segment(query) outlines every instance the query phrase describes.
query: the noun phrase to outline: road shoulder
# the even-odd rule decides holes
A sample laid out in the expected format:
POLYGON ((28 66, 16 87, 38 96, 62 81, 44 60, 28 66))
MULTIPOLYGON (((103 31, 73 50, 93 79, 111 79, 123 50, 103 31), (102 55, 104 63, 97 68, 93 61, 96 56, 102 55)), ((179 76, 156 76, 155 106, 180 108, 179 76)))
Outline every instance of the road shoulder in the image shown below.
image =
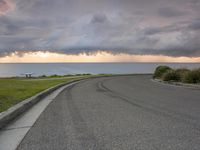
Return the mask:
POLYGON ((190 84, 178 82, 169 81, 165 81, 157 79, 151 79, 151 81, 163 84, 168 85, 180 87, 189 88, 196 89, 200 89, 200 84, 190 84))
POLYGON ((25 113, 7 126, 1 130, 0 131, 0 141, 1 149, 4 150, 15 150, 20 143, 23 139, 27 133, 34 124, 40 115, 45 109, 54 99, 61 91, 68 87, 78 83, 79 82, 74 82, 61 87, 50 94, 26 111, 26 113, 25 113))

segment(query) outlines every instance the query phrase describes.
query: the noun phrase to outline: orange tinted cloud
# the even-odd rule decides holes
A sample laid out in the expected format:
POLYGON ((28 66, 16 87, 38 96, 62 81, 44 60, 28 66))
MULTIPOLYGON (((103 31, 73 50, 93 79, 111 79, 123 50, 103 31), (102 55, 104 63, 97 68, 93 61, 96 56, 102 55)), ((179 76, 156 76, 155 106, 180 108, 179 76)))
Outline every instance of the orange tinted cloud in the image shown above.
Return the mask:
POLYGON ((187 57, 170 57, 166 56, 144 55, 138 55, 120 54, 114 55, 110 53, 104 52, 99 52, 95 54, 88 55, 84 53, 76 55, 52 53, 53 52, 43 52, 40 51, 36 52, 30 52, 22 54, 12 53, 11 55, 3 57, 0 58, 0 63, 15 63, 38 62, 44 62, 42 63, 49 62, 200 62, 200 57, 193 57, 195 58, 187 57))
POLYGON ((14 10, 15 6, 15 4, 11 1, 13 0, 0 0, 0 15, 4 15, 8 12, 12 10, 14 10))

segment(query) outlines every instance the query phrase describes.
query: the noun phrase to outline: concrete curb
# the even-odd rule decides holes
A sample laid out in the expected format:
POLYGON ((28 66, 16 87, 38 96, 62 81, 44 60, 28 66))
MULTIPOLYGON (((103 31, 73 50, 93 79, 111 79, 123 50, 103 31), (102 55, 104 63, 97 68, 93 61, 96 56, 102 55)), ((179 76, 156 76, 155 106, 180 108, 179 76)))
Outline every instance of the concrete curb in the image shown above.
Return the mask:
MULTIPOLYGON (((3 112, 0 113, 0 129, 1 129, 7 125, 12 121, 22 114, 24 113, 30 108, 41 100, 48 95, 54 91, 68 84, 75 83, 79 81, 91 79, 105 77, 111 77, 106 75, 104 76, 88 77, 81 79, 76 79, 69 82, 63 83, 60 84, 45 90, 25 100, 13 106, 7 110, 3 112)), ((112 77, 115 76, 121 76, 119 75, 111 75, 112 77)))
POLYGON ((193 84, 189 84, 177 82, 169 81, 165 81, 158 79, 151 79, 152 81, 161 83, 170 85, 179 86, 183 87, 196 89, 200 89, 200 85, 198 84, 199 85, 193 84))
POLYGON ((79 81, 86 80, 90 78, 82 78, 84 79, 79 79, 64 83, 62 83, 60 84, 45 90, 25 100, 13 106, 7 110, 3 112, 0 113, 0 129, 2 129, 4 127, 19 116, 25 112, 34 105, 48 95, 54 91, 68 84, 75 83, 79 81))

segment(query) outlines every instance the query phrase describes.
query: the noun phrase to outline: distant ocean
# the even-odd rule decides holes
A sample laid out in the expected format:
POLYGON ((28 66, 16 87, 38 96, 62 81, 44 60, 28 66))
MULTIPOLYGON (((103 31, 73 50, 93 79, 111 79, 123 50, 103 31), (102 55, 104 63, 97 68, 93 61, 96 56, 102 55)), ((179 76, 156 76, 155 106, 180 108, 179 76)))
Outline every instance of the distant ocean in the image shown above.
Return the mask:
POLYGON ((157 66, 162 65, 167 65, 174 68, 190 68, 188 69, 196 68, 200 68, 200 63, 0 63, 0 77, 23 76, 22 75, 22 74, 27 73, 33 73, 35 77, 36 76, 43 75, 51 75, 56 74, 60 75, 71 74, 82 74, 86 73, 97 74, 104 74, 102 73, 109 74, 117 74, 146 73, 153 73, 153 72, 157 66))

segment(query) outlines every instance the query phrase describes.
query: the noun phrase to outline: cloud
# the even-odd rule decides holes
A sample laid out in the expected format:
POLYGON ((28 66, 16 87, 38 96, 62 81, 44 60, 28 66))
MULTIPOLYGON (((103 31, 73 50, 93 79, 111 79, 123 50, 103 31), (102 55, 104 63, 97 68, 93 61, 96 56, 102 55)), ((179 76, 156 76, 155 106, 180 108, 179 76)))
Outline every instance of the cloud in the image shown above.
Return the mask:
POLYGON ((196 30, 200 30, 200 19, 198 20, 196 20, 191 23, 188 27, 191 29, 196 30))
POLYGON ((148 28, 144 30, 144 33, 147 35, 152 35, 157 34, 163 32, 161 29, 162 28, 157 28, 153 27, 155 28, 148 28))
POLYGON ((108 21, 108 20, 105 14, 95 14, 92 19, 91 22, 92 23, 104 23, 108 21))
POLYGON ((168 18, 173 17, 177 17, 185 15, 187 13, 183 10, 179 10, 177 6, 176 8, 170 7, 164 7, 162 8, 161 8, 158 10, 158 14, 164 17, 170 17, 168 18))
POLYGON ((45 50, 65 54, 94 53, 100 50, 109 52, 115 54, 121 53, 134 54, 139 54, 143 55, 148 54, 174 56, 186 56, 190 57, 199 55, 200 47, 200 25, 199 21, 200 15, 199 11, 200 7, 199 2, 194 0, 170 0, 166 1, 154 0, 120 0, 116 1, 110 0, 103 0, 99 1, 95 0, 38 0, 31 1, 23 0, 0 0, 0 15, 0 30, 0 55, 4 56, 16 51, 22 53, 29 51, 38 51, 45 50))
POLYGON ((10 0, 0 0, 0 15, 4 15, 8 12, 12 10, 14 10, 15 6, 13 2, 10 0))

